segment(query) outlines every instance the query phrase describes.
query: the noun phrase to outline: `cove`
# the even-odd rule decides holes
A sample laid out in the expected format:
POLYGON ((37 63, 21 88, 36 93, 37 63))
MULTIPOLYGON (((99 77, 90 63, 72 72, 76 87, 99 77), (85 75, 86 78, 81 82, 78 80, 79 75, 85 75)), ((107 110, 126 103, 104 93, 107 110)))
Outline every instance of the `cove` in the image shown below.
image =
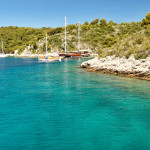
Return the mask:
POLYGON ((39 63, 37 59, 25 58, 11 58, 0 58, 0 141, 0 150, 7 150, 17 149, 26 150, 136 150, 150 150, 150 144, 150 82, 148 81, 141 80, 118 76, 102 74, 93 72, 89 72, 78 67, 85 59, 66 59, 62 62, 46 63, 39 63))

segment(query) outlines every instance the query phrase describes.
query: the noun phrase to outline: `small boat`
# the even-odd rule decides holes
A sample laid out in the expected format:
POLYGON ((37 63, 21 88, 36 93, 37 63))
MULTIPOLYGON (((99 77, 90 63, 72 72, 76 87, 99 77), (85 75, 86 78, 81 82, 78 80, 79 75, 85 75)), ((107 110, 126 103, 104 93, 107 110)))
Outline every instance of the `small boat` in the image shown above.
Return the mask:
POLYGON ((0 53, 0 58, 4 57, 8 57, 8 55, 6 54, 0 53))
POLYGON ((44 57, 39 57, 39 61, 48 62, 61 61, 61 57, 47 56, 42 56, 44 57))
POLYGON ((4 53, 3 46, 3 41, 1 39, 1 43, 2 53, 0 53, 0 57, 7 57, 8 55, 4 53))
POLYGON ((37 59, 40 61, 46 62, 50 62, 61 61, 61 57, 57 56, 48 56, 47 47, 47 33, 46 36, 46 56, 40 57, 37 59))
POLYGON ((82 52, 81 56, 84 57, 89 57, 90 56, 90 52, 89 54, 90 50, 80 50, 81 54, 82 52))
POLYGON ((82 54, 82 57, 89 57, 91 55, 88 53, 84 53, 86 54, 82 54))

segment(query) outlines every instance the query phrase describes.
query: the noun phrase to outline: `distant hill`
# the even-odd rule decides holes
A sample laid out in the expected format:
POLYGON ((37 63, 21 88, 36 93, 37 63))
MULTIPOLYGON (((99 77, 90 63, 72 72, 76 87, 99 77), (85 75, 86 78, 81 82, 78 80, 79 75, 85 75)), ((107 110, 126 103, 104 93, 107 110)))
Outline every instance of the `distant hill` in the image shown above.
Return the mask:
MULTIPOLYGON (((81 41, 81 49, 90 49, 94 52, 99 54, 99 56, 103 57, 109 55, 114 55, 122 57, 123 56, 129 57, 130 54, 134 54, 137 59, 147 57, 150 53, 150 13, 148 13, 144 19, 140 22, 123 23, 119 24, 115 23, 111 21, 107 23, 105 19, 100 19, 102 20, 96 19, 90 23, 86 22, 81 25, 81 31, 80 35, 81 41)), ((34 28, 16 27, 11 26, 7 27, 0 27, 0 38, 3 38, 4 44, 5 52, 9 53, 13 53, 17 48, 20 54, 29 44, 33 47, 29 50, 33 53, 45 53, 45 39, 44 39, 46 32, 48 35, 48 51, 55 50, 64 51, 64 27, 50 28, 34 28)), ((67 26, 67 51, 73 51, 77 50, 78 40, 78 25, 71 24, 67 26)))

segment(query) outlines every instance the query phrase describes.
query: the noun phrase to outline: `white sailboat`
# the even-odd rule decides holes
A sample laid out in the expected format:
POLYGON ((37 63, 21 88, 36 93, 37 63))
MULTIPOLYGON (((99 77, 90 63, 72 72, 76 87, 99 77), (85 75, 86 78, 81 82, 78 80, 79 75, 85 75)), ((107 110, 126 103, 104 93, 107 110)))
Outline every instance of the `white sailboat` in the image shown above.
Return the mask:
POLYGON ((37 58, 40 60, 38 61, 48 62, 61 61, 61 57, 57 56, 48 56, 47 47, 47 32, 46 35, 46 56, 41 57, 37 58))
POLYGON ((8 55, 4 53, 3 45, 3 41, 1 39, 1 43, 2 53, 0 53, 0 57, 7 57, 8 55))

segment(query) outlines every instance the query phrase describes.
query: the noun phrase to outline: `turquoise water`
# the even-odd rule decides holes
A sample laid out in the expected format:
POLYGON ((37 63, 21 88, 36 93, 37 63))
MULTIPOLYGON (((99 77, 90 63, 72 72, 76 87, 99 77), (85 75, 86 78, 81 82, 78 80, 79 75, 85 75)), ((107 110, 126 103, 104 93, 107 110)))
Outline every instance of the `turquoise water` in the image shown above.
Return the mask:
POLYGON ((37 59, 21 58, 1 58, 0 61, 0 150, 150 150, 150 82, 141 80, 90 72, 77 67, 85 59, 68 59, 62 62, 50 63, 39 63, 37 59))

